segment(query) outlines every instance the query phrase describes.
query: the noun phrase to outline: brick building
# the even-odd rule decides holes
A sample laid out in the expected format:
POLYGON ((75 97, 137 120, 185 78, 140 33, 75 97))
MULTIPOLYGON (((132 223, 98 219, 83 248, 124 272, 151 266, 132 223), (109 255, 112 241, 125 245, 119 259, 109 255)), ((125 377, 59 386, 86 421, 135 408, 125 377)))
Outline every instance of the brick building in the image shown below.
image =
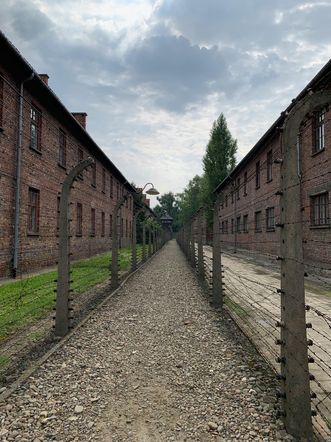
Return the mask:
MULTIPOLYGON (((310 90, 315 91, 331 88, 331 62, 330 60, 281 115, 231 173, 217 188, 215 192, 220 193, 220 208, 219 212, 222 243, 224 249, 238 250, 273 257, 279 254, 279 230, 276 226, 280 213, 279 205, 280 175, 280 167, 278 159, 282 158, 281 145, 282 127, 287 113, 297 100, 302 99, 310 90)), ((302 219, 297 221, 303 224, 304 262, 323 268, 330 268, 331 260, 331 236, 329 214, 329 194, 331 190, 331 110, 327 107, 319 109, 313 114, 309 115, 302 122, 297 147, 299 153, 298 172, 301 178, 301 197, 302 219)))
MULTIPOLYGON (((14 273, 29 272, 35 269, 55 264, 57 257, 57 236, 59 191, 67 173, 82 159, 92 157, 95 161, 95 166, 84 171, 76 182, 71 193, 70 211, 71 223, 71 251, 74 259, 86 257, 109 250, 112 244, 111 231, 113 209, 123 192, 135 190, 123 175, 92 139, 86 130, 86 113, 70 113, 50 88, 47 75, 38 75, 10 42, 0 32, 0 150, 1 154, 0 169, 0 278, 14 273), (17 253, 18 263, 15 269, 15 248, 17 253)), ((133 200, 131 196, 128 201, 121 210, 120 220, 121 224, 121 246, 129 245, 131 241, 133 206, 133 200)))

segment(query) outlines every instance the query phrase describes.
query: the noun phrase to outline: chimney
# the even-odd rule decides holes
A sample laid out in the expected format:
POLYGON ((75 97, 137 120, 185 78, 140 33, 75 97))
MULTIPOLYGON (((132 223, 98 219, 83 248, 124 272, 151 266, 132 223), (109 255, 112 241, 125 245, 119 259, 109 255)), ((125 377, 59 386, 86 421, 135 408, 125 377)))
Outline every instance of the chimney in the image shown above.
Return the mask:
POLYGON ((87 113, 83 112, 73 112, 72 114, 73 116, 84 129, 86 129, 86 121, 87 113))
POLYGON ((39 74, 39 76, 44 83, 48 86, 48 82, 49 78, 48 74, 39 74))

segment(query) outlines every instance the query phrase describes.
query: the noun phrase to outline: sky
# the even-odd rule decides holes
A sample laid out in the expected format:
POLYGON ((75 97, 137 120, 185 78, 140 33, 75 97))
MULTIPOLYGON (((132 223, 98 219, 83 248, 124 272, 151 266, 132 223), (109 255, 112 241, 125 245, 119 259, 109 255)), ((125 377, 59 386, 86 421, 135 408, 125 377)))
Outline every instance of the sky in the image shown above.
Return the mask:
POLYGON ((193 176, 202 173, 202 161, 212 124, 222 112, 225 116, 231 133, 238 141, 238 161, 248 152, 276 119, 280 113, 331 57, 331 1, 262 0, 19 0, 0 0, 0 28, 36 70, 50 76, 49 85, 71 112, 88 112, 87 131, 128 179, 139 186, 151 181, 160 192, 181 192, 193 176))

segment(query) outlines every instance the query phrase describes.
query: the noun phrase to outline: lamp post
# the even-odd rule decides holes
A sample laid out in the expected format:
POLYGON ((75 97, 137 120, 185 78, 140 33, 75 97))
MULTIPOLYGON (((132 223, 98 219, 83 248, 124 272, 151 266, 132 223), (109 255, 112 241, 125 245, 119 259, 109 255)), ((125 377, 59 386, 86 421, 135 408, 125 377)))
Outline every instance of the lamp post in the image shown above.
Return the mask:
MULTIPOLYGON (((122 206, 129 196, 130 192, 126 192, 122 197, 117 203, 114 209, 113 217, 112 232, 112 251, 111 274, 111 288, 114 289, 118 287, 119 283, 119 277, 118 273, 119 268, 118 261, 118 217, 122 206)), ((159 193, 152 183, 146 183, 144 187, 135 192, 140 195, 149 184, 152 187, 146 191, 146 194, 153 195, 158 195, 159 193)), ((132 247, 136 247, 136 238, 135 243, 132 247)))

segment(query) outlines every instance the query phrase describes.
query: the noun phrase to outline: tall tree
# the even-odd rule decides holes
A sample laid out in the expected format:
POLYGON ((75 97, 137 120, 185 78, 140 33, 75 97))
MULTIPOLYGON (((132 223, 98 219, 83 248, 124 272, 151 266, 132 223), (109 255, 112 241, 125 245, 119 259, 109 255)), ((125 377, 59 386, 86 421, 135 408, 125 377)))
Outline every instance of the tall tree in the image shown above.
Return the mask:
POLYGON ((206 190, 204 201, 207 208, 207 217, 210 224, 212 224, 212 220, 213 206, 215 199, 213 192, 219 183, 222 182, 235 166, 236 162, 235 155, 237 151, 237 141, 232 136, 227 126, 226 119, 222 113, 214 123, 211 130, 210 137, 203 160, 203 166, 207 189, 206 190))

